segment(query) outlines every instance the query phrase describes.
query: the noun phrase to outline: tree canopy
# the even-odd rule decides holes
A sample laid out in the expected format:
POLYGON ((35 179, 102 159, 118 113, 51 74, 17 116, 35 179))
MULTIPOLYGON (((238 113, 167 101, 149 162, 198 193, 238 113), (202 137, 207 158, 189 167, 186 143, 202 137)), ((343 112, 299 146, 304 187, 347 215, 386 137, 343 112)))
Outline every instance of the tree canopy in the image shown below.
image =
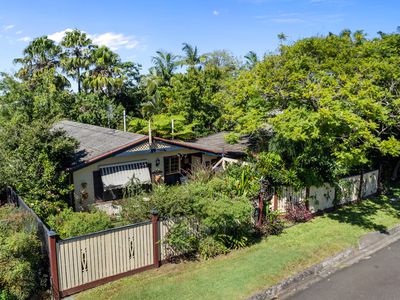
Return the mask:
POLYGON ((370 167, 375 162, 395 159, 400 155, 399 124, 400 42, 400 34, 379 32, 378 37, 370 38, 363 30, 351 31, 346 29, 338 34, 329 33, 325 36, 314 36, 289 43, 284 32, 278 35, 279 47, 276 51, 260 56, 252 50, 245 54, 243 62, 225 49, 204 53, 195 45, 183 42, 181 54, 159 50, 152 58, 153 65, 147 73, 140 73, 141 67, 137 62, 124 62, 118 54, 106 47, 95 45, 85 33, 77 29, 67 33, 59 45, 44 35, 32 41, 15 61, 20 68, 15 74, 2 74, 0 82, 0 125, 17 126, 34 122, 50 124, 61 117, 97 125, 122 129, 122 110, 126 110, 130 131, 147 132, 149 119, 155 135, 185 139, 191 139, 223 130, 250 135, 257 145, 249 155, 263 164, 260 168, 276 176, 275 183, 289 182, 300 185, 309 185, 334 180, 339 176, 370 167), (277 173, 286 174, 284 178, 278 178, 277 173), (176 130, 172 133, 172 119, 176 130))

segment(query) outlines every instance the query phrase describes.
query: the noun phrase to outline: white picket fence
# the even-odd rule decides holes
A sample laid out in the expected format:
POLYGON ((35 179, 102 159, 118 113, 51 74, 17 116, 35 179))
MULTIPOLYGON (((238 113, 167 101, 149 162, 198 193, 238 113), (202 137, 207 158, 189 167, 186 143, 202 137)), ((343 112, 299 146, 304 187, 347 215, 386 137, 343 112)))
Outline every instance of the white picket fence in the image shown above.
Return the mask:
POLYGON ((309 209, 313 212, 333 207, 335 203, 334 202, 335 197, 338 196, 339 200, 337 204, 343 204, 357 200, 360 190, 361 185, 361 198, 375 194, 378 189, 378 181, 379 171, 377 170, 376 170, 362 174, 362 186, 360 183, 361 179, 361 175, 352 176, 344 178, 339 182, 340 194, 336 196, 336 192, 335 188, 327 183, 319 187, 313 186, 309 188, 309 194, 307 195, 307 189, 296 190, 291 187, 284 187, 277 192, 277 205, 276 209, 284 213, 287 203, 294 203, 304 201, 307 199, 309 202, 309 209))

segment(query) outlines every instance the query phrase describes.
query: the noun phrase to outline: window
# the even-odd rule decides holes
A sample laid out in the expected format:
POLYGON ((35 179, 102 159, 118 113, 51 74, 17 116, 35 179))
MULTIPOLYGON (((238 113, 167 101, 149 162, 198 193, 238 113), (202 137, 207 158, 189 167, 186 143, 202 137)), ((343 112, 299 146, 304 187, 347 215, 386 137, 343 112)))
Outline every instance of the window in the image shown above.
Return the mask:
POLYGON ((180 160, 178 156, 170 156, 168 157, 164 157, 164 171, 165 175, 167 175, 179 173, 180 167, 180 160))

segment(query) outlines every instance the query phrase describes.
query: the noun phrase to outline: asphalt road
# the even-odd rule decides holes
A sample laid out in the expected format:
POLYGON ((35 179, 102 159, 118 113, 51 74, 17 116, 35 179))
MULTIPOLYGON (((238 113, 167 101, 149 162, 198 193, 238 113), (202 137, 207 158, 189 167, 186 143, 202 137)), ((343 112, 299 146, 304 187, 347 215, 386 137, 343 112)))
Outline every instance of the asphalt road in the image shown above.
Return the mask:
POLYGON ((291 300, 349 300, 360 299, 367 300, 371 299, 388 300, 400 300, 400 241, 398 241, 382 249, 371 256, 354 265, 340 270, 316 283, 305 290, 300 292, 289 298, 291 300))

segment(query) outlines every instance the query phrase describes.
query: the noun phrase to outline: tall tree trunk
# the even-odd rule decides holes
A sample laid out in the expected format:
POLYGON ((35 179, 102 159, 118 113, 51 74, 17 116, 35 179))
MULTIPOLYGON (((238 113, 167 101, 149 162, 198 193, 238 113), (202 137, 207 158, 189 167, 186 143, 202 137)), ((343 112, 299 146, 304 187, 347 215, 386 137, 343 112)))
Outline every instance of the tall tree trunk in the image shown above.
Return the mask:
POLYGON ((81 92, 81 82, 80 73, 80 69, 78 66, 77 72, 77 76, 78 90, 78 94, 82 93, 81 92))

